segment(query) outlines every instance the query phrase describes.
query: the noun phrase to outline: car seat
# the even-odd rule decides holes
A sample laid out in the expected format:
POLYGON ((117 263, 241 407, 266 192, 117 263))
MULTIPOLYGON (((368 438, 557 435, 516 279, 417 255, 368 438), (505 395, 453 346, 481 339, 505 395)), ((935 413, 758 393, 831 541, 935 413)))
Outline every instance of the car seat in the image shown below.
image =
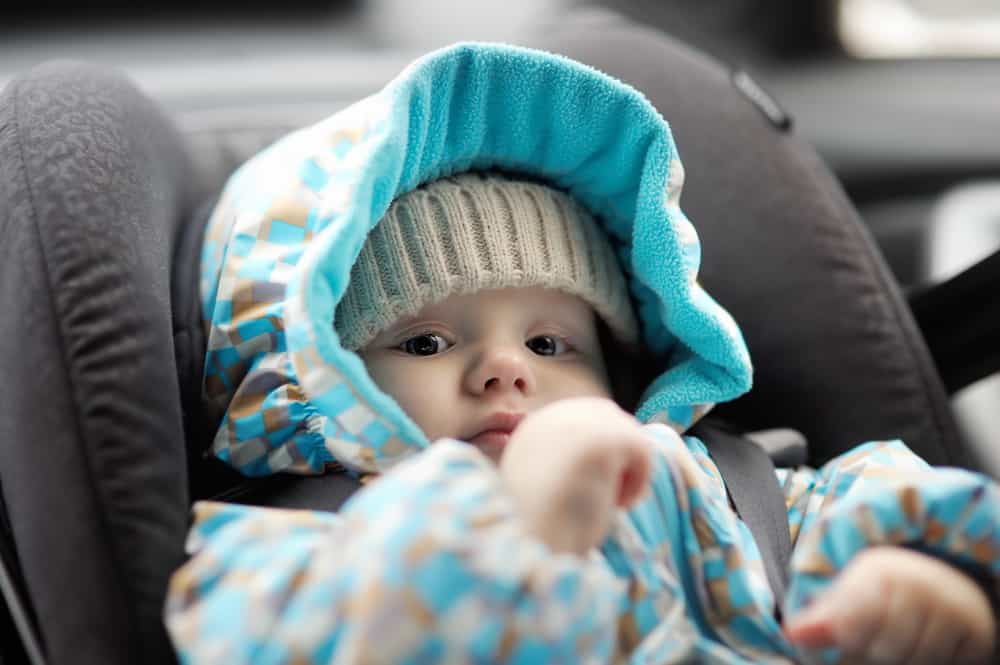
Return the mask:
MULTIPOLYGON (((339 476, 274 478, 247 482, 202 455, 216 425, 199 407, 204 338, 197 297, 200 236, 208 206, 199 193, 223 184, 198 182, 188 145, 167 115, 119 72, 63 61, 40 66, 12 81, 0 95, 0 367, 0 524, 1 588, 7 605, 0 662, 100 665, 175 661, 160 618, 166 580, 182 561, 190 501, 206 495, 288 507, 334 508, 354 486, 339 476)), ((743 428, 793 427, 808 436, 811 463, 819 463, 861 441, 899 436, 931 463, 976 467, 956 433, 944 385, 913 314, 847 198, 815 153, 794 134, 784 113, 749 79, 654 31, 608 15, 564 16, 557 27, 524 43, 570 55, 636 85, 670 121, 687 168, 684 208, 704 239, 702 282, 741 324, 757 369, 753 392, 718 409, 719 415, 743 428)))

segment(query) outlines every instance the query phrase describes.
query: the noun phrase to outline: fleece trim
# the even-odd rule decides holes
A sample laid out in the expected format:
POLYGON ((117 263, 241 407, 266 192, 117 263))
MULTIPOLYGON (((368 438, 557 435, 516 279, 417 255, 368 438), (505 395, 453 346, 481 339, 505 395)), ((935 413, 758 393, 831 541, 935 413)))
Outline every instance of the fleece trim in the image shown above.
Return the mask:
POLYGON ((342 348, 332 325, 335 309, 367 235, 397 196, 438 177, 465 171, 494 169, 531 174, 569 193, 597 217, 619 251, 647 344, 669 357, 669 366, 647 391, 637 416, 685 430, 716 402, 732 399, 750 389, 751 365, 741 333, 731 317, 697 283, 701 244, 679 205, 684 173, 669 126, 637 90, 582 64, 544 52, 497 44, 460 44, 430 54, 414 62, 380 92, 315 125, 293 133, 253 158, 232 176, 208 225, 204 251, 202 292, 209 329, 204 395, 223 419, 212 451, 248 476, 283 471, 320 473, 333 463, 358 471, 382 471, 430 442, 392 399, 374 385, 357 355, 342 348))

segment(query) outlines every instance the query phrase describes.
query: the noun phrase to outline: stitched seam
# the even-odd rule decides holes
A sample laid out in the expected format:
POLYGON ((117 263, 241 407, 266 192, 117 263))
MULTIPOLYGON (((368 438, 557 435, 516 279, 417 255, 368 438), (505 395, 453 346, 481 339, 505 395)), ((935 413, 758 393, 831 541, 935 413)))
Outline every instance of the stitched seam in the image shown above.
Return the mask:
MULTIPOLYGON (((111 529, 106 518, 108 503, 102 493, 95 489, 94 481, 93 464, 79 416, 80 408, 77 395, 77 389, 66 349, 66 337, 55 301, 49 267, 49 259, 39 226, 37 214, 37 203, 31 179, 27 171, 27 164, 20 120, 21 84, 14 91, 14 116, 13 120, 22 173, 28 194, 29 202, 29 210, 39 249, 48 298, 53 319, 63 370, 70 388, 69 393, 69 400, 73 407, 73 420, 78 440, 84 443, 80 452, 85 464, 85 472, 88 478, 88 484, 99 512, 97 517, 108 543, 108 549, 112 559, 112 575, 116 577, 119 588, 132 590, 132 585, 126 585, 120 570, 120 559, 111 534, 111 529)), ((136 610, 129 593, 124 593, 124 603, 129 617, 136 616, 136 610)))

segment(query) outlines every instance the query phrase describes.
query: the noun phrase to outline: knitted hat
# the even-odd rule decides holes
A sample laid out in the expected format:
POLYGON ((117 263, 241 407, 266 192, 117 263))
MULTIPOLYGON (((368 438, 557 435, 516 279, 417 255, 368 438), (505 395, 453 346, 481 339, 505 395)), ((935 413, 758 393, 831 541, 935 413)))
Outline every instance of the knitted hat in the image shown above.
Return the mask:
POLYGON ((638 340, 637 325, 622 272, 606 236, 594 220, 571 196, 546 186, 492 174, 467 174, 442 178, 399 197, 369 235, 353 268, 346 291, 337 308, 334 325, 345 349, 359 350, 392 324, 452 295, 509 287, 541 286, 566 292, 588 301, 618 339, 630 344, 638 340))

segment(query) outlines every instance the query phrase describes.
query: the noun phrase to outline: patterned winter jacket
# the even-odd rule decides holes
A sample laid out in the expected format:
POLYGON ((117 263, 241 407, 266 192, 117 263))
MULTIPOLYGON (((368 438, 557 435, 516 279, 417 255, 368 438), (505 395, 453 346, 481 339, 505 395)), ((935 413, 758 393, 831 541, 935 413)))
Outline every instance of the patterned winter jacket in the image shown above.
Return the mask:
POLYGON ((684 174, 667 124, 636 90, 578 63, 538 51, 499 45, 462 44, 430 54, 412 64, 378 94, 276 143, 234 173, 208 225, 204 251, 202 294, 210 329, 204 394, 222 419, 212 452, 245 474, 348 472, 379 475, 335 514, 198 503, 188 545, 193 558, 171 579, 165 622, 184 663, 545 663, 789 662, 803 657, 785 640, 774 617, 778 605, 788 614, 809 603, 862 548, 878 544, 912 545, 1000 581, 1000 492, 986 477, 958 470, 929 468, 898 441, 865 443, 819 469, 779 470, 794 548, 787 597, 776 599, 768 586, 758 547, 730 507, 720 474, 699 439, 682 434, 715 403, 735 398, 751 387, 751 365, 739 328, 697 283, 701 245, 678 204, 684 174), (648 346, 669 358, 669 366, 649 387, 636 414, 657 441, 651 489, 638 505, 618 515, 604 544, 585 558, 555 553, 527 536, 493 465, 475 448, 450 439, 431 443, 399 407, 373 384, 358 356, 341 348, 331 321, 366 235, 395 197, 425 181, 471 168, 528 172, 566 190, 597 216, 620 253, 648 346))

